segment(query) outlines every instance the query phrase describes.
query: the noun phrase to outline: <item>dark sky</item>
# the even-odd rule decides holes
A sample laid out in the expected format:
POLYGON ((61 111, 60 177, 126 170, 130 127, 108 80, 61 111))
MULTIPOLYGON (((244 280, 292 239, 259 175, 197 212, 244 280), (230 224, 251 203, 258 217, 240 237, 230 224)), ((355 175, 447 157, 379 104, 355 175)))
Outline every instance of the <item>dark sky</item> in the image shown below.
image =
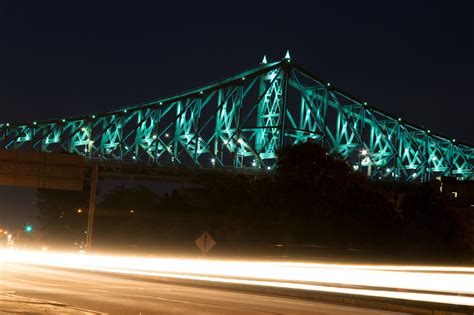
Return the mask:
POLYGON ((30 120, 85 113, 99 112, 152 99, 209 82, 257 65, 265 53, 272 60, 281 59, 289 48, 295 61, 321 77, 387 111, 441 133, 474 144, 473 103, 471 95, 474 83, 474 21, 471 8, 455 4, 460 2, 443 2, 438 6, 429 1, 397 1, 390 4, 385 1, 293 1, 280 2, 274 1, 223 1, 215 2, 195 1, 0 1, 0 121, 30 120))
POLYGON ((293 59, 317 75, 391 113, 457 139, 474 144, 473 101, 471 95, 474 84, 474 21, 471 8, 454 1, 437 4, 432 1, 283 1, 212 1, 126 1, 5 1, 0 1, 0 121, 23 121, 99 112, 156 98, 206 83, 257 65, 265 53, 271 62, 282 58, 286 49, 290 49, 293 59))

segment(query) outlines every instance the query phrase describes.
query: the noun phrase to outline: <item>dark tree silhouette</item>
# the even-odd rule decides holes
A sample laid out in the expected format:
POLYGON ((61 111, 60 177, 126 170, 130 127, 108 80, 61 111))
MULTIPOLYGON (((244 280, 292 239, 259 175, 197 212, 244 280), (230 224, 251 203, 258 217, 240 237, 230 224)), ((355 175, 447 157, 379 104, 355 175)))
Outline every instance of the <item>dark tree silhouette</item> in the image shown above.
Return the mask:
MULTIPOLYGON (((275 174, 255 177, 239 175, 231 176, 208 175, 203 177, 194 185, 163 195, 157 194, 142 186, 130 188, 120 186, 102 196, 97 208, 95 239, 97 245, 142 246, 172 246, 196 251, 193 241, 201 232, 208 231, 217 241, 215 252, 236 253, 276 254, 274 245, 282 245, 288 254, 288 248, 298 248, 301 255, 313 256, 330 255, 334 258, 357 254, 361 258, 369 259, 380 258, 395 260, 422 259, 463 259, 469 256, 469 247, 463 240, 462 230, 437 189, 431 184, 412 185, 372 181, 353 172, 342 158, 329 155, 318 143, 309 142, 283 148, 279 153, 275 174)), ((74 214, 74 210, 85 205, 84 193, 60 193, 39 190, 38 206, 41 210, 40 222, 46 237, 50 240, 57 238, 74 238, 84 228, 85 218, 74 214)))
POLYGON ((85 240, 86 236, 84 232, 87 226, 88 190, 86 187, 83 192, 55 190, 42 189, 38 189, 37 194, 37 201, 36 205, 39 210, 39 214, 38 219, 42 235, 44 241, 51 245, 73 247, 75 242, 79 244, 85 240))

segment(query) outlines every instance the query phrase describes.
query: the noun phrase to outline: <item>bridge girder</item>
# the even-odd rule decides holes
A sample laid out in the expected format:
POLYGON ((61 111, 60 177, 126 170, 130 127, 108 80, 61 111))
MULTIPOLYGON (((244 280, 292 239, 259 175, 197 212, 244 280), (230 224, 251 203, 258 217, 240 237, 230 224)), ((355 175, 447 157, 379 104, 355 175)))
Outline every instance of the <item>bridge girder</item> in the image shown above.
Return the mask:
POLYGON ((355 170, 375 179, 388 179, 404 181, 427 181, 437 176, 453 176, 463 180, 474 179, 474 148, 395 117, 384 112, 318 78, 295 63, 288 56, 280 62, 262 63, 257 67, 216 83, 151 102, 106 113, 35 122, 0 124, 0 147, 7 149, 31 149, 45 152, 60 151, 81 155, 93 160, 134 163, 146 165, 183 165, 201 168, 248 168, 270 170, 274 167, 278 151, 284 144, 294 144, 310 140, 322 143, 330 153, 342 156, 355 170))

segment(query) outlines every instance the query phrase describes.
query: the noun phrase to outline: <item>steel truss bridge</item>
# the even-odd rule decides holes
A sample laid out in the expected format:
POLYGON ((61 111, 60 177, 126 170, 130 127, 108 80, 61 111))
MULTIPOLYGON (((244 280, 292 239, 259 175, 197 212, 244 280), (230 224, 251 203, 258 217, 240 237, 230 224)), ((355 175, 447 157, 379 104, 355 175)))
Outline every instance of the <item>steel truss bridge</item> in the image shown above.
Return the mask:
POLYGON ((405 181, 427 181, 438 176, 451 176, 462 180, 473 179, 474 151, 473 147, 398 118, 383 111, 319 78, 292 61, 288 52, 283 60, 270 63, 264 58, 259 66, 215 83, 150 102, 105 113, 25 123, 0 123, 0 149, 31 149, 46 152, 70 152, 100 163, 118 163, 154 166, 184 165, 200 168, 231 168, 237 170, 272 170, 275 164, 278 150, 287 144, 294 144, 311 140, 321 143, 330 153, 338 154, 347 160, 354 170, 375 179, 387 179, 405 181))

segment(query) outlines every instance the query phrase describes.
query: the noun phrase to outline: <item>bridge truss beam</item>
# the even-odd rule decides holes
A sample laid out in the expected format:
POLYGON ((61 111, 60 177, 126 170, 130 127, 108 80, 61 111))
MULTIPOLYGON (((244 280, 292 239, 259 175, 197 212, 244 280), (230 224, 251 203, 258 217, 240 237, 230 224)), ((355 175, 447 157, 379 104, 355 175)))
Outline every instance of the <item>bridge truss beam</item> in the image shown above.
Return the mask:
POLYGON ((203 168, 249 168, 271 170, 275 164, 278 150, 285 144, 294 144, 310 140, 322 143, 330 153, 340 155, 357 171, 376 179, 388 179, 400 181, 427 181, 437 176, 452 176, 464 180, 473 179, 474 148, 394 117, 341 90, 318 78, 293 62, 288 55, 282 61, 271 63, 262 62, 258 67, 216 83, 169 97, 107 113, 44 121, 13 124, 7 123, 0 124, 0 147, 7 149, 31 149, 45 152, 60 151, 81 155, 93 160, 130 163, 145 165, 182 165, 203 168))

